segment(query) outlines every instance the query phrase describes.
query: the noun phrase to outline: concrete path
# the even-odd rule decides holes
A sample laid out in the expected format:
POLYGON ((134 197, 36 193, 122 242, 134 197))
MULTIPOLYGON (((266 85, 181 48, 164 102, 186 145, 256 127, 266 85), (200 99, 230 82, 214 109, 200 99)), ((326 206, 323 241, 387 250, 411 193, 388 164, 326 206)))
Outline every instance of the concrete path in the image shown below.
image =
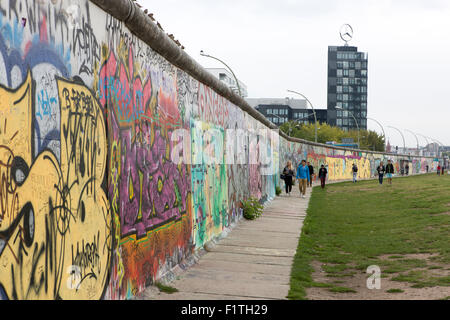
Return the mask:
POLYGON ((199 299, 206 300, 213 299, 217 300, 228 299, 248 300, 253 299, 285 299, 289 290, 290 272, 307 209, 312 188, 308 188, 306 198, 300 198, 298 185, 295 185, 290 198, 283 193, 281 197, 276 197, 265 209, 262 217, 254 221, 248 221, 244 219, 233 229, 227 237, 220 241, 218 245, 211 249, 193 266, 168 285, 178 288, 179 292, 172 294, 161 293, 154 287, 149 287, 139 299, 166 300, 185 299, 194 300, 199 299))

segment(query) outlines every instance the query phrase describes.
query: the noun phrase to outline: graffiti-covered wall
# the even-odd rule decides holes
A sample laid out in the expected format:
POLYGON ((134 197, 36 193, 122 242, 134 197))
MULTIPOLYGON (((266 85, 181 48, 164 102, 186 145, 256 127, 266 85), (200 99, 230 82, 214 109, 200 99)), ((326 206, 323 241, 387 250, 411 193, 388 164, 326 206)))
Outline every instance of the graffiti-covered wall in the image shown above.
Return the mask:
MULTIPOLYGON (((308 161, 315 169, 315 174, 322 164, 327 168, 328 173, 327 180, 334 181, 352 179, 352 167, 354 163, 358 168, 357 174, 359 179, 366 179, 375 177, 377 168, 382 162, 385 166, 390 159, 394 166, 395 175, 406 174, 413 174, 426 173, 428 168, 428 172, 435 171, 439 162, 433 158, 368 152, 360 151, 337 149, 324 146, 320 146, 303 143, 292 142, 282 138, 280 140, 280 153, 282 158, 280 161, 280 170, 282 170, 289 160, 295 165, 299 165, 302 160, 308 161)), ((316 175, 314 179, 318 179, 316 175)))
MULTIPOLYGON (((269 202, 275 195, 275 186, 279 184, 279 168, 288 160, 309 159, 316 167, 325 162, 332 180, 349 179, 351 163, 357 161, 361 178, 371 176, 378 162, 385 159, 384 155, 337 150, 286 141, 270 128, 208 84, 200 81, 164 57, 130 31, 126 24, 88 0, 0 0, 0 179, 0 299, 127 299, 139 293, 208 242, 236 223, 242 216, 241 201, 251 197, 269 202)), ((394 159, 398 170, 401 161, 409 160, 412 173, 423 172, 430 159, 394 159)))

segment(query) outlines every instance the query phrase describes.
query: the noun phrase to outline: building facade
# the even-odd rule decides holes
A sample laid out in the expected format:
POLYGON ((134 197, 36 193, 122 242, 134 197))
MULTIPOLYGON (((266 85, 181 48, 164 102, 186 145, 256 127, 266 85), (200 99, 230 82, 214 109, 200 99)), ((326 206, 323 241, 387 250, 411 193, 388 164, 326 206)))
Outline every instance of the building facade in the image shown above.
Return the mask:
MULTIPOLYGON (((254 108, 264 115, 267 119, 276 125, 279 126, 288 121, 295 121, 301 124, 315 123, 314 114, 312 110, 307 108, 306 100, 300 99, 284 98, 247 98, 246 101, 254 108)), ((326 123, 327 119, 327 109, 315 109, 317 121, 321 123, 326 123)))
POLYGON ((328 92, 327 103, 327 121, 330 125, 337 126, 345 130, 354 130, 358 128, 363 129, 367 129, 368 65, 368 54, 363 52, 359 52, 357 47, 345 45, 346 46, 328 46, 328 83, 327 88, 328 92), (355 118, 358 124, 355 123, 355 118))
POLYGON ((206 68, 206 70, 213 74, 213 75, 229 87, 232 91, 238 95, 239 95, 239 89, 243 98, 244 98, 248 96, 247 86, 243 82, 238 79, 237 80, 239 83, 239 88, 236 82, 235 78, 232 73, 228 70, 224 68, 206 68))

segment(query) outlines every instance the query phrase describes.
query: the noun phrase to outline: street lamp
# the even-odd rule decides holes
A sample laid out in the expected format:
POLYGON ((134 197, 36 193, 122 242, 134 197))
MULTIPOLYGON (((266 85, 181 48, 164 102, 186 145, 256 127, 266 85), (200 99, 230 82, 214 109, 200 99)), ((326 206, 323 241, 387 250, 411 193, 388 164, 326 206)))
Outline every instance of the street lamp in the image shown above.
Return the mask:
POLYGON ((383 134, 385 146, 385 151, 386 149, 386 138, 385 131, 383 127, 380 122, 375 119, 368 117, 366 118, 373 121, 374 121, 381 127, 383 134))
POLYGON ((428 150, 429 142, 427 137, 423 135, 418 133, 418 135, 419 135, 425 139, 426 141, 427 150, 428 150))
POLYGON ((388 126, 388 128, 391 128, 397 130, 401 135, 403 140, 404 152, 406 152, 406 148, 405 139, 403 134, 399 129, 392 126, 388 126))
POLYGON ((217 58, 207 54, 206 55, 202 49, 200 52, 201 57, 202 56, 203 56, 211 58, 216 60, 220 62, 225 65, 228 69, 233 75, 234 79, 235 79, 239 94, 239 96, 243 97, 242 96, 240 87, 239 82, 236 76, 230 67, 223 61, 217 58))
POLYGON ((415 136, 417 144, 417 148, 418 154, 420 154, 419 149, 420 148, 419 145, 419 141, 417 135, 413 132, 407 129, 404 129, 404 130, 409 132, 413 134, 415 136))
POLYGON ((359 125, 355 117, 354 116, 353 112, 346 110, 344 110, 342 107, 336 106, 335 105, 335 109, 341 110, 346 111, 348 111, 351 115, 353 118, 357 127, 358 131, 357 134, 358 132, 358 148, 360 148, 360 130, 359 125))
POLYGON ((315 120, 315 141, 317 144, 317 119, 315 110, 312 104, 307 97, 300 93, 292 90, 287 90, 288 92, 296 94, 302 96, 310 105, 312 109, 315 120))

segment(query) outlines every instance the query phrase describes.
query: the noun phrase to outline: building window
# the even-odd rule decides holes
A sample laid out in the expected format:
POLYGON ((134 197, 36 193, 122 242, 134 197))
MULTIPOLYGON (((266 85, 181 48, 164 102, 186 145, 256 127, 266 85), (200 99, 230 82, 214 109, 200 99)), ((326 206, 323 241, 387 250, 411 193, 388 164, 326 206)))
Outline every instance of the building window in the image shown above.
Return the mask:
POLYGON ((336 122, 337 126, 342 126, 342 119, 337 119, 336 122))
POLYGON ((348 77, 349 75, 349 70, 343 70, 343 76, 344 76, 348 77))
POLYGON ((363 77, 367 77, 367 70, 361 70, 361 76, 363 77))
POLYGON ((274 109, 273 112, 273 114, 278 115, 279 111, 278 109, 274 109))
POLYGON ((339 69, 337 71, 337 77, 342 77, 343 73, 343 70, 339 69))
POLYGON ((343 85, 348 85, 349 83, 349 79, 347 78, 343 78, 343 85))
POLYGON ((347 94, 343 94, 343 96, 342 100, 344 101, 348 101, 349 99, 349 95, 347 94))
POLYGON ((342 93, 343 91, 343 87, 341 86, 337 86, 337 93, 342 93))

